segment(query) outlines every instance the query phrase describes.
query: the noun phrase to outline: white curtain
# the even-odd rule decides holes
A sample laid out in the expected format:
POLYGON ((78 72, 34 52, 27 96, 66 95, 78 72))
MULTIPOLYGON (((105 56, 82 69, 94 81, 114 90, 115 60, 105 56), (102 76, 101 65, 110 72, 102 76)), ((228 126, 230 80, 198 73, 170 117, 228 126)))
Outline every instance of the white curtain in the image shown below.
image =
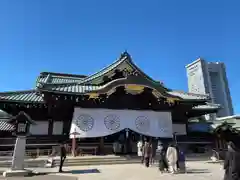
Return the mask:
POLYGON ((61 121, 55 121, 53 124, 53 130, 52 134, 55 135, 61 135, 63 132, 63 122, 61 121))
POLYGON ((173 124, 173 132, 177 134, 175 135, 186 135, 187 134, 186 125, 187 124, 173 124))
POLYGON ((172 120, 170 112, 143 111, 127 110, 121 110, 99 109, 95 109, 75 108, 71 127, 70 134, 70 139, 74 136, 78 138, 95 137, 100 137, 110 135, 125 129, 130 129, 138 133, 149 136, 156 137, 172 137, 172 120))
POLYGON ((30 125, 30 130, 29 130, 32 135, 48 135, 48 129, 49 123, 45 121, 35 121, 36 124, 30 125))

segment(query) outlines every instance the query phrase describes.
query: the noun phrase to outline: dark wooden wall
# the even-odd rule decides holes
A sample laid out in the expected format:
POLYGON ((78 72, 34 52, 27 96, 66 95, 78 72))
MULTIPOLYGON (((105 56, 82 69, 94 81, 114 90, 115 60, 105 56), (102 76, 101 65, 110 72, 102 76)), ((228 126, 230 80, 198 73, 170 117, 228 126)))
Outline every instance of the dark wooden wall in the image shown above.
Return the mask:
POLYGON ((52 135, 52 130, 54 121, 63 121, 63 131, 62 138, 68 138, 72 119, 74 110, 74 107, 89 108, 97 108, 120 109, 145 110, 163 111, 167 111, 172 112, 172 119, 173 123, 180 124, 186 124, 188 119, 185 113, 191 108, 191 104, 170 104, 166 102, 166 99, 162 98, 158 99, 152 94, 151 89, 146 88, 141 94, 132 95, 127 93, 122 87, 118 87, 112 94, 106 95, 102 95, 97 99, 91 99, 87 96, 73 96, 62 94, 44 93, 44 99, 46 104, 32 104, 8 103, 0 103, 0 108, 5 111, 13 115, 17 115, 21 111, 25 111, 33 120, 38 121, 49 121, 49 131, 48 135, 52 135), (78 101, 75 99, 78 98, 78 101))

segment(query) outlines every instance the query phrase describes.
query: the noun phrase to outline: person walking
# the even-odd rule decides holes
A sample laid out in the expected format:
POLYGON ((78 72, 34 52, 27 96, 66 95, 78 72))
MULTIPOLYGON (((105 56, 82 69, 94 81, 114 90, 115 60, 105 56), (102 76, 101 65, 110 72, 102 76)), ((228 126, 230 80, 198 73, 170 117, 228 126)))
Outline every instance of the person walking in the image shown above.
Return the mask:
POLYGON ((228 145, 228 151, 227 151, 223 167, 225 171, 224 176, 224 180, 239 180, 240 178, 240 152, 237 148, 233 142, 229 142, 228 145))
POLYGON ((66 154, 67 154, 65 145, 63 142, 60 146, 60 161, 59 172, 63 172, 62 169, 62 167, 66 158, 66 154))
POLYGON ((165 159, 165 152, 162 144, 160 144, 157 146, 156 153, 156 159, 158 159, 159 165, 159 170, 162 174, 167 168, 165 159))
POLYGON ((176 148, 174 145, 170 144, 168 148, 167 149, 166 156, 168 164, 169 171, 173 174, 177 172, 177 166, 178 156, 176 148))
POLYGON ((143 152, 143 154, 146 168, 147 167, 149 167, 151 154, 152 153, 152 149, 151 145, 147 140, 144 145, 143 152))
POLYGON ((180 154, 180 150, 177 143, 175 143, 175 147, 177 152, 177 160, 176 164, 177 170, 180 170, 179 159, 180 154))
POLYGON ((143 164, 144 159, 143 158, 143 149, 144 145, 141 139, 139 142, 138 140, 137 147, 137 154, 140 158, 141 156, 141 161, 143 164))
POLYGON ((151 141, 152 149, 151 157, 150 160, 151 158, 150 163, 152 164, 156 163, 155 162, 156 151, 158 146, 158 141, 157 140, 153 140, 153 138, 151 141))
POLYGON ((185 155, 184 150, 183 152, 180 148, 179 150, 178 161, 177 160, 179 172, 182 173, 186 173, 186 167, 185 160, 186 162, 185 158, 185 155))

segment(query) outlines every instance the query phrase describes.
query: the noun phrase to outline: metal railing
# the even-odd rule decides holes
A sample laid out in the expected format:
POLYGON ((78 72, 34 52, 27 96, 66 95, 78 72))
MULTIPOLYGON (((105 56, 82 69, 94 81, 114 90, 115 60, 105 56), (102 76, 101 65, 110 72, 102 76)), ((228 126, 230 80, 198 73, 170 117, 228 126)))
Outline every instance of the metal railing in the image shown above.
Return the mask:
MULTIPOLYGON (((52 154, 53 150, 51 149, 36 149, 32 150, 26 150, 25 153, 25 157, 28 159, 33 159, 37 158, 41 156, 50 156, 52 154)), ((14 152, 12 151, 0 151, 0 160, 7 160, 12 158, 14 152)))

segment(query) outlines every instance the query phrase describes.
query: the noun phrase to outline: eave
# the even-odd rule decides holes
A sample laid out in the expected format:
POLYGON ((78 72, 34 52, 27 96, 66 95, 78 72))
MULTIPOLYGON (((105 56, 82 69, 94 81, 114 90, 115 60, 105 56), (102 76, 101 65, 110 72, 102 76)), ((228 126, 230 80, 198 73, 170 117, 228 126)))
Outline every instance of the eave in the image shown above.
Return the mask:
POLYGON ((207 103, 203 105, 194 106, 190 112, 188 112, 188 116, 191 117, 195 117, 207 114, 216 113, 217 113, 220 108, 221 110, 221 106, 218 104, 207 103))
POLYGON ((24 90, 26 91, 21 91, 5 92, 1 92, 0 95, 0 102, 5 102, 22 103, 39 103, 43 104, 44 102, 44 101, 41 95, 37 94, 37 91, 35 90, 24 90))
POLYGON ((208 97, 203 95, 199 96, 199 95, 184 93, 186 94, 171 91, 171 92, 164 91, 163 89, 158 86, 154 86, 148 79, 145 79, 141 77, 133 76, 129 76, 125 78, 116 79, 104 85, 100 86, 89 85, 85 85, 81 83, 63 84, 59 85, 45 84, 40 84, 42 85, 37 87, 40 92, 48 92, 58 94, 79 95, 83 95, 96 94, 96 96, 105 94, 109 95, 116 91, 117 87, 124 87, 124 88, 127 92, 132 90, 133 94, 142 92, 145 88, 151 89, 152 90, 152 94, 157 98, 166 98, 171 101, 177 101, 193 103, 198 104, 204 104, 206 101, 206 97, 208 97), (131 86, 131 89, 129 89, 129 86, 131 86))

